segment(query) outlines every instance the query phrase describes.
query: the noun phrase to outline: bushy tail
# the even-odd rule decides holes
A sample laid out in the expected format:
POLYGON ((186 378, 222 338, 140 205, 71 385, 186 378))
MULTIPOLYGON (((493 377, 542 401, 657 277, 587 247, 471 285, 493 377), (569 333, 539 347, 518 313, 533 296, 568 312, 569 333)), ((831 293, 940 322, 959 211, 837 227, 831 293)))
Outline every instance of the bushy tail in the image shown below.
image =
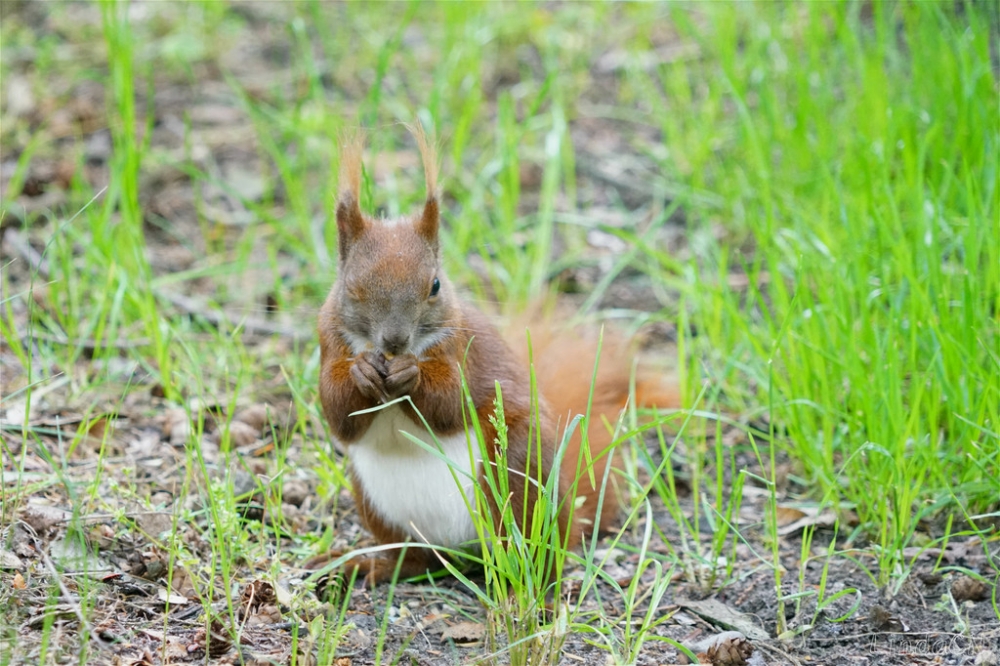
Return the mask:
MULTIPOLYGON (((563 460, 559 487, 566 488, 579 478, 576 496, 585 498, 575 511, 575 521, 584 532, 589 532, 587 525, 593 523, 599 501, 600 487, 609 459, 608 450, 613 441, 613 428, 629 399, 636 345, 620 331, 606 326, 602 341, 598 327, 573 328, 555 323, 552 318, 533 317, 533 322, 515 321, 508 328, 508 341, 527 367, 529 350, 526 329, 530 332, 530 348, 539 393, 547 404, 551 416, 557 420, 559 436, 577 414, 585 414, 593 385, 590 423, 587 433, 596 487, 592 486, 580 454, 581 434, 578 427, 563 460), (599 350, 600 356, 595 378, 594 366, 599 350)), ((640 360, 635 369, 635 403, 640 407, 675 408, 681 404, 675 380, 640 360)), ((620 511, 623 494, 616 475, 611 473, 599 519, 603 530, 612 528, 620 511)), ((574 530, 572 542, 577 542, 580 530, 574 530)), ((620 451, 611 459, 621 461, 620 451)))

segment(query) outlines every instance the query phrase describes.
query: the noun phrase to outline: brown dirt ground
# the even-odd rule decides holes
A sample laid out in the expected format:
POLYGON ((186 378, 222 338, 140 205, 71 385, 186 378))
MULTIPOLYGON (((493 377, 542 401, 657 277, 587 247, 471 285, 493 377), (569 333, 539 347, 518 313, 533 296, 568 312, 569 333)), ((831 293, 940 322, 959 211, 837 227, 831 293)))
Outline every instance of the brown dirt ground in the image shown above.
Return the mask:
MULTIPOLYGON (((249 608, 236 614, 245 624, 238 647, 225 634, 207 638, 202 605, 187 598, 193 590, 180 571, 168 593, 165 553, 153 536, 170 529, 176 515, 192 551, 208 558, 213 548, 202 540, 207 520, 196 500, 180 508, 175 500, 191 481, 184 451, 173 434, 187 419, 162 398, 142 370, 123 356, 120 367, 95 369, 84 359, 69 372, 106 373, 101 395, 74 395, 70 384, 49 392, 32 413, 31 424, 50 450, 64 454, 65 466, 55 466, 13 430, 3 431, 3 495, 15 510, 4 509, 0 547, 6 559, 0 563, 0 663, 30 664, 39 657, 43 629, 49 625, 62 662, 73 662, 84 620, 92 631, 90 663, 138 666, 169 663, 289 663, 293 639, 310 615, 328 610, 303 588, 304 535, 318 535, 332 525, 337 543, 352 544, 362 537, 348 494, 323 494, 315 441, 323 436, 322 423, 305 432, 284 432, 282 418, 248 423, 239 445, 248 499, 243 507, 245 528, 268 542, 271 560, 239 563, 232 588, 218 584, 213 608, 224 617, 228 599, 249 608), (295 476, 267 488, 284 496, 279 516, 272 514, 252 478, 273 473, 279 448, 298 466, 295 476), (106 415, 89 426, 91 437, 71 453, 60 449, 84 419, 84 413, 106 415), (103 476, 98 497, 69 492, 88 486, 99 471, 103 476), (104 427, 111 429, 100 470, 97 463, 104 427), (151 512, 135 497, 150 498, 151 512)), ((758 664, 994 664, 1000 649, 996 583, 985 553, 1000 558, 1000 543, 960 537, 939 548, 908 552, 904 571, 893 572, 890 586, 878 588, 869 573, 878 567, 862 536, 836 544, 851 557, 821 558, 834 535, 824 517, 795 512, 796 499, 806 494, 787 464, 779 493, 784 528, 801 518, 814 529, 809 563, 800 567, 803 531, 790 528, 779 543, 784 595, 818 590, 824 576, 828 596, 851 587, 860 593, 861 605, 843 621, 856 597, 850 594, 817 611, 814 595, 785 603, 787 626, 802 633, 780 641, 775 636, 778 609, 773 572, 766 564, 769 548, 763 524, 767 494, 748 485, 737 522, 744 541, 726 549, 732 570, 710 568, 692 554, 707 549, 713 530, 703 522, 699 546, 677 547, 685 540, 661 502, 653 498, 654 520, 660 531, 650 547, 668 562, 679 556, 674 581, 656 612, 663 620, 651 634, 689 643, 747 622, 764 636, 752 639, 758 664), (951 593, 971 585, 961 571, 978 571, 989 583, 971 600, 954 602, 951 593), (708 598, 721 602, 715 609, 698 605, 708 598)), ((65 82, 60 100, 37 100, 32 123, 52 133, 54 147, 33 162, 25 191, 16 203, 34 226, 24 227, 11 206, 4 221, 5 298, 28 288, 26 254, 9 230, 41 250, 50 227, 45 210, 63 211, 75 165, 59 148, 83 142, 83 176, 96 189, 106 184, 110 141, 103 119, 104 90, 94 82, 65 82)), ((346 620, 354 625, 339 648, 339 666, 373 664, 382 618, 389 612, 384 655, 420 665, 470 663, 485 654, 482 645, 442 640, 442 632, 459 621, 485 622, 483 607, 454 579, 399 584, 387 610, 387 588, 352 590, 346 620)), ((196 86, 165 79, 156 86, 153 147, 167 151, 181 148, 175 125, 187 110, 198 142, 210 149, 222 174, 251 189, 261 165, 250 123, 215 72, 203 71, 196 86)), ((149 227, 150 256, 158 274, 186 268, 204 248, 176 242, 177 236, 198 240, 191 181, 168 169, 148 173, 142 186, 144 208, 175 222, 172 236, 149 227)), ((242 53, 225 66, 239 78, 254 76, 261 91, 280 78, 284 33, 251 21, 242 53)), ((574 140, 597 153, 626 147, 613 120, 574 124, 574 140)), ((605 664, 606 654, 575 633, 567 639, 561 664, 605 664)), ((609 298, 636 308, 650 303, 649 286, 626 273, 617 281, 609 298)), ((635 664, 676 664, 679 652, 668 643, 648 640, 635 664)), ((608 617, 623 612, 620 597, 607 585, 581 602, 584 610, 601 606, 608 617)), ((732 451, 738 464, 755 468, 743 430, 733 429, 717 445, 732 451)), ((270 358, 292 352, 294 342, 278 335, 246 337, 249 350, 267 344, 270 358)), ((280 415, 289 403, 276 367, 273 384, 252 398, 269 402, 280 415)), ((612 557, 613 576, 627 579, 635 570, 637 555, 623 546, 612 557)), ((19 365, 3 343, 3 394, 17 389, 19 365)), ((220 192, 207 192, 209 202, 238 223, 246 212, 220 192)), ((210 466, 219 459, 218 437, 208 419, 204 454, 210 466)), ((5 148, 2 168, 5 187, 22 146, 5 148)), ((650 193, 622 186, 619 196, 629 205, 642 205, 650 193)), ((681 484, 680 506, 689 518, 696 508, 690 489, 681 484)), ((584 291, 595 277, 583 269, 566 280, 584 291)), ((581 187, 607 188, 608 177, 581 174, 581 187)), ((683 250, 683 227, 678 223, 664 242, 683 250)), ((634 549, 644 525, 640 522, 627 534, 634 549)), ((15 308, 15 322, 24 331, 26 311, 15 308)), ((928 537, 943 535, 943 526, 927 525, 928 537)), ((287 327, 303 315, 293 312, 279 325, 287 327)), ((46 17, 26 16, 44 31, 46 17)), ((679 458, 674 471, 683 480, 686 470, 679 458)), ((530 199, 531 172, 523 182, 530 199)))

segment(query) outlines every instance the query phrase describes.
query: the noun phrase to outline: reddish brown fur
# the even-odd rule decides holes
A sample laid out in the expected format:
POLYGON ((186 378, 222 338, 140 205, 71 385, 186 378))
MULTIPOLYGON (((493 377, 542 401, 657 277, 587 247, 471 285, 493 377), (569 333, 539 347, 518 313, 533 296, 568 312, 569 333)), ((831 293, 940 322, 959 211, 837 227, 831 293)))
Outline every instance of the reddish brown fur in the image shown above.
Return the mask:
MULTIPOLYGON (((538 458, 528 431, 541 430, 543 474, 532 471, 532 477, 546 479, 565 426, 573 415, 586 412, 597 340, 547 326, 532 327, 535 369, 541 398, 534 428, 526 345, 516 345, 522 351, 515 353, 483 314, 459 299, 437 267, 426 268, 426 262, 437 262, 438 211, 435 158, 423 131, 414 131, 427 173, 428 199, 421 214, 390 226, 365 217, 358 206, 361 151, 360 140, 347 143, 342 158, 342 192, 337 211, 342 274, 321 310, 318 324, 321 355, 320 397, 325 415, 335 436, 348 447, 365 434, 375 415, 350 415, 379 404, 396 376, 410 379, 409 394, 416 408, 437 435, 451 435, 465 429, 459 367, 468 383, 491 462, 496 460, 493 414, 496 382, 501 384, 508 432, 511 498, 515 517, 528 516, 537 496, 531 483, 526 495, 523 471, 538 458), (348 332, 366 325, 363 316, 382 306, 378 319, 397 316, 392 307, 378 304, 407 289, 414 299, 425 298, 430 285, 421 283, 422 275, 440 277, 441 289, 438 299, 429 299, 435 327, 448 333, 420 354, 381 358, 377 352, 353 353, 352 342, 359 334, 348 332), (372 389, 366 377, 383 384, 372 389), (348 299, 353 299, 355 313, 348 308, 348 299)), ((615 422, 630 393, 631 355, 622 338, 612 335, 605 339, 594 394, 588 438, 598 483, 603 478, 611 436, 603 420, 615 422)), ((572 548, 595 523, 599 489, 591 486, 584 471, 577 494, 587 497, 577 510, 569 500, 560 516, 560 529, 572 548)), ((361 520, 379 543, 405 542, 407 536, 375 513, 360 482, 355 478, 354 489, 361 520)), ((578 432, 566 453, 559 483, 564 493, 576 483, 581 439, 578 432)), ((676 395, 656 390, 657 382, 639 378, 638 401, 663 407, 676 405, 676 395)), ((435 560, 425 548, 410 548, 404 563, 403 575, 413 575, 434 566, 435 560)), ((395 563, 381 557, 353 561, 374 582, 388 578, 395 563)), ((611 493, 606 495, 600 523, 609 528, 620 506, 611 493)), ((419 428, 422 421, 409 406, 406 412, 419 428)), ((530 530, 530 518, 521 529, 530 530)))
MULTIPOLYGON (((578 479, 577 496, 587 497, 576 517, 579 529, 586 533, 593 520, 600 497, 600 483, 604 477, 615 424, 629 399, 633 370, 634 346, 629 339, 613 326, 607 327, 602 338, 597 327, 574 328, 556 324, 553 316, 543 314, 541 308, 533 307, 506 328, 506 337, 524 367, 533 364, 539 393, 546 397, 560 442, 565 429, 576 415, 585 414, 590 399, 590 418, 587 436, 593 467, 588 470, 580 450, 582 434, 578 425, 564 456, 560 486, 566 488, 578 479), (591 472, 597 485, 590 485, 591 472), (593 369, 599 355, 596 377, 593 369)), ((639 407, 675 408, 681 403, 675 385, 641 365, 635 372, 635 399, 639 407)), ((612 528, 619 513, 624 491, 616 482, 617 476, 611 472, 599 522, 604 529, 612 528)), ((574 532, 570 541, 576 545, 579 534, 574 532)))

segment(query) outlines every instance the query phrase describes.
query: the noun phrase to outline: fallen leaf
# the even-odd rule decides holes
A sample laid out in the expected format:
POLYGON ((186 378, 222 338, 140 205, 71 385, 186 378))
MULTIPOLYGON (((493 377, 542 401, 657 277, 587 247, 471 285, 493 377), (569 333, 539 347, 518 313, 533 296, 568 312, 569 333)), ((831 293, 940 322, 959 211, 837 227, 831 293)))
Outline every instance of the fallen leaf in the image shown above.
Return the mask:
POLYGON ((287 586, 287 583, 278 582, 275 586, 275 596, 278 603, 285 606, 290 606, 293 600, 293 596, 287 586))
POLYGON ((787 506, 779 506, 775 509, 777 527, 783 527, 803 518, 807 516, 807 513, 798 508, 787 506))
POLYGON ((52 541, 49 547, 49 553, 52 559, 62 568, 69 572, 87 572, 91 573, 106 572, 112 569, 105 559, 94 554, 78 533, 68 533, 63 536, 52 541))
POLYGON ((178 594, 170 592, 164 588, 159 588, 157 591, 157 596, 161 602, 176 606, 185 605, 189 602, 187 598, 178 594))
POLYGON ((22 514, 22 518, 36 533, 40 533, 44 532, 54 525, 67 521, 72 517, 72 512, 56 507, 43 504, 29 503, 25 508, 22 514))
POLYGON ((445 642, 449 640, 453 641, 456 645, 472 646, 480 642, 485 634, 485 627, 483 624, 474 622, 461 622, 445 629, 441 636, 441 641, 445 642))
POLYGON ((117 418, 117 414, 102 414, 95 417, 84 423, 84 428, 87 436, 96 440, 100 440, 104 439, 106 434, 114 428, 114 424, 113 419, 117 418))
POLYGON ((951 563, 962 560, 967 561, 978 556, 982 551, 982 543, 980 537, 973 537, 965 541, 950 540, 945 548, 933 547, 913 546, 903 549, 903 556, 907 559, 933 559, 951 563))
POLYGON ((766 631, 757 624, 752 616, 731 608, 716 599, 695 600, 677 599, 676 604, 693 612, 712 623, 725 628, 738 631, 751 640, 767 640, 769 637, 766 631))
POLYGON ((23 571, 25 568, 23 561, 14 553, 7 550, 0 549, 0 569, 8 570, 23 571))
POLYGON ((777 529, 778 536, 789 536, 797 533, 810 526, 829 528, 835 527, 837 520, 837 515, 831 510, 825 510, 825 511, 813 513, 806 511, 804 517, 789 523, 777 529))

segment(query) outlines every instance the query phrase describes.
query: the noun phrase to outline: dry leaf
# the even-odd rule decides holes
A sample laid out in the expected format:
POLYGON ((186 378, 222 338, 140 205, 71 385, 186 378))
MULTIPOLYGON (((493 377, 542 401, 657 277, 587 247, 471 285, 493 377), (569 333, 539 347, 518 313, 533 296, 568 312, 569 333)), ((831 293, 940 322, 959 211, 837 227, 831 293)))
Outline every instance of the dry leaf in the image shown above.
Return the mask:
POLYGON ((485 627, 483 624, 474 622, 462 622, 445 629, 441 636, 441 641, 444 642, 451 640, 458 645, 467 646, 472 646, 480 642, 485 634, 485 627))
MULTIPOLYGON (((832 510, 827 510, 820 512, 815 509, 808 509, 802 512, 804 516, 777 528, 777 534, 780 536, 790 536, 798 533, 807 527, 812 526, 828 528, 836 526, 837 516, 832 510)), ((779 507, 779 517, 780 515, 781 507, 779 507)))
POLYGON ((716 599, 695 600, 677 599, 676 602, 679 606, 684 607, 712 623, 725 628, 740 632, 751 640, 768 640, 769 636, 765 630, 758 625, 754 617, 740 612, 727 606, 716 599))
POLYGON ((160 601, 164 603, 168 603, 175 606, 184 605, 188 603, 188 599, 181 595, 170 592, 164 588, 158 588, 157 595, 160 601))
POLYGON ((807 516, 807 513, 798 508, 787 506, 779 506, 775 509, 777 527, 783 527, 803 518, 807 516))
POLYGON ((22 571, 26 568, 23 562, 15 553, 6 550, 0 549, 0 569, 22 571))
POLYGON ((43 504, 29 503, 25 508, 22 514, 22 518, 36 533, 40 533, 44 532, 54 525, 67 521, 72 517, 72 512, 52 506, 43 504))
POLYGON ((99 415, 91 419, 84 424, 87 436, 96 440, 102 440, 109 431, 114 429, 114 419, 118 416, 113 413, 108 413, 99 415))
POLYGON ((952 563, 962 560, 968 560, 975 557, 982 552, 982 541, 977 535, 965 541, 950 540, 945 548, 914 546, 903 549, 903 556, 907 559, 932 559, 952 563))

